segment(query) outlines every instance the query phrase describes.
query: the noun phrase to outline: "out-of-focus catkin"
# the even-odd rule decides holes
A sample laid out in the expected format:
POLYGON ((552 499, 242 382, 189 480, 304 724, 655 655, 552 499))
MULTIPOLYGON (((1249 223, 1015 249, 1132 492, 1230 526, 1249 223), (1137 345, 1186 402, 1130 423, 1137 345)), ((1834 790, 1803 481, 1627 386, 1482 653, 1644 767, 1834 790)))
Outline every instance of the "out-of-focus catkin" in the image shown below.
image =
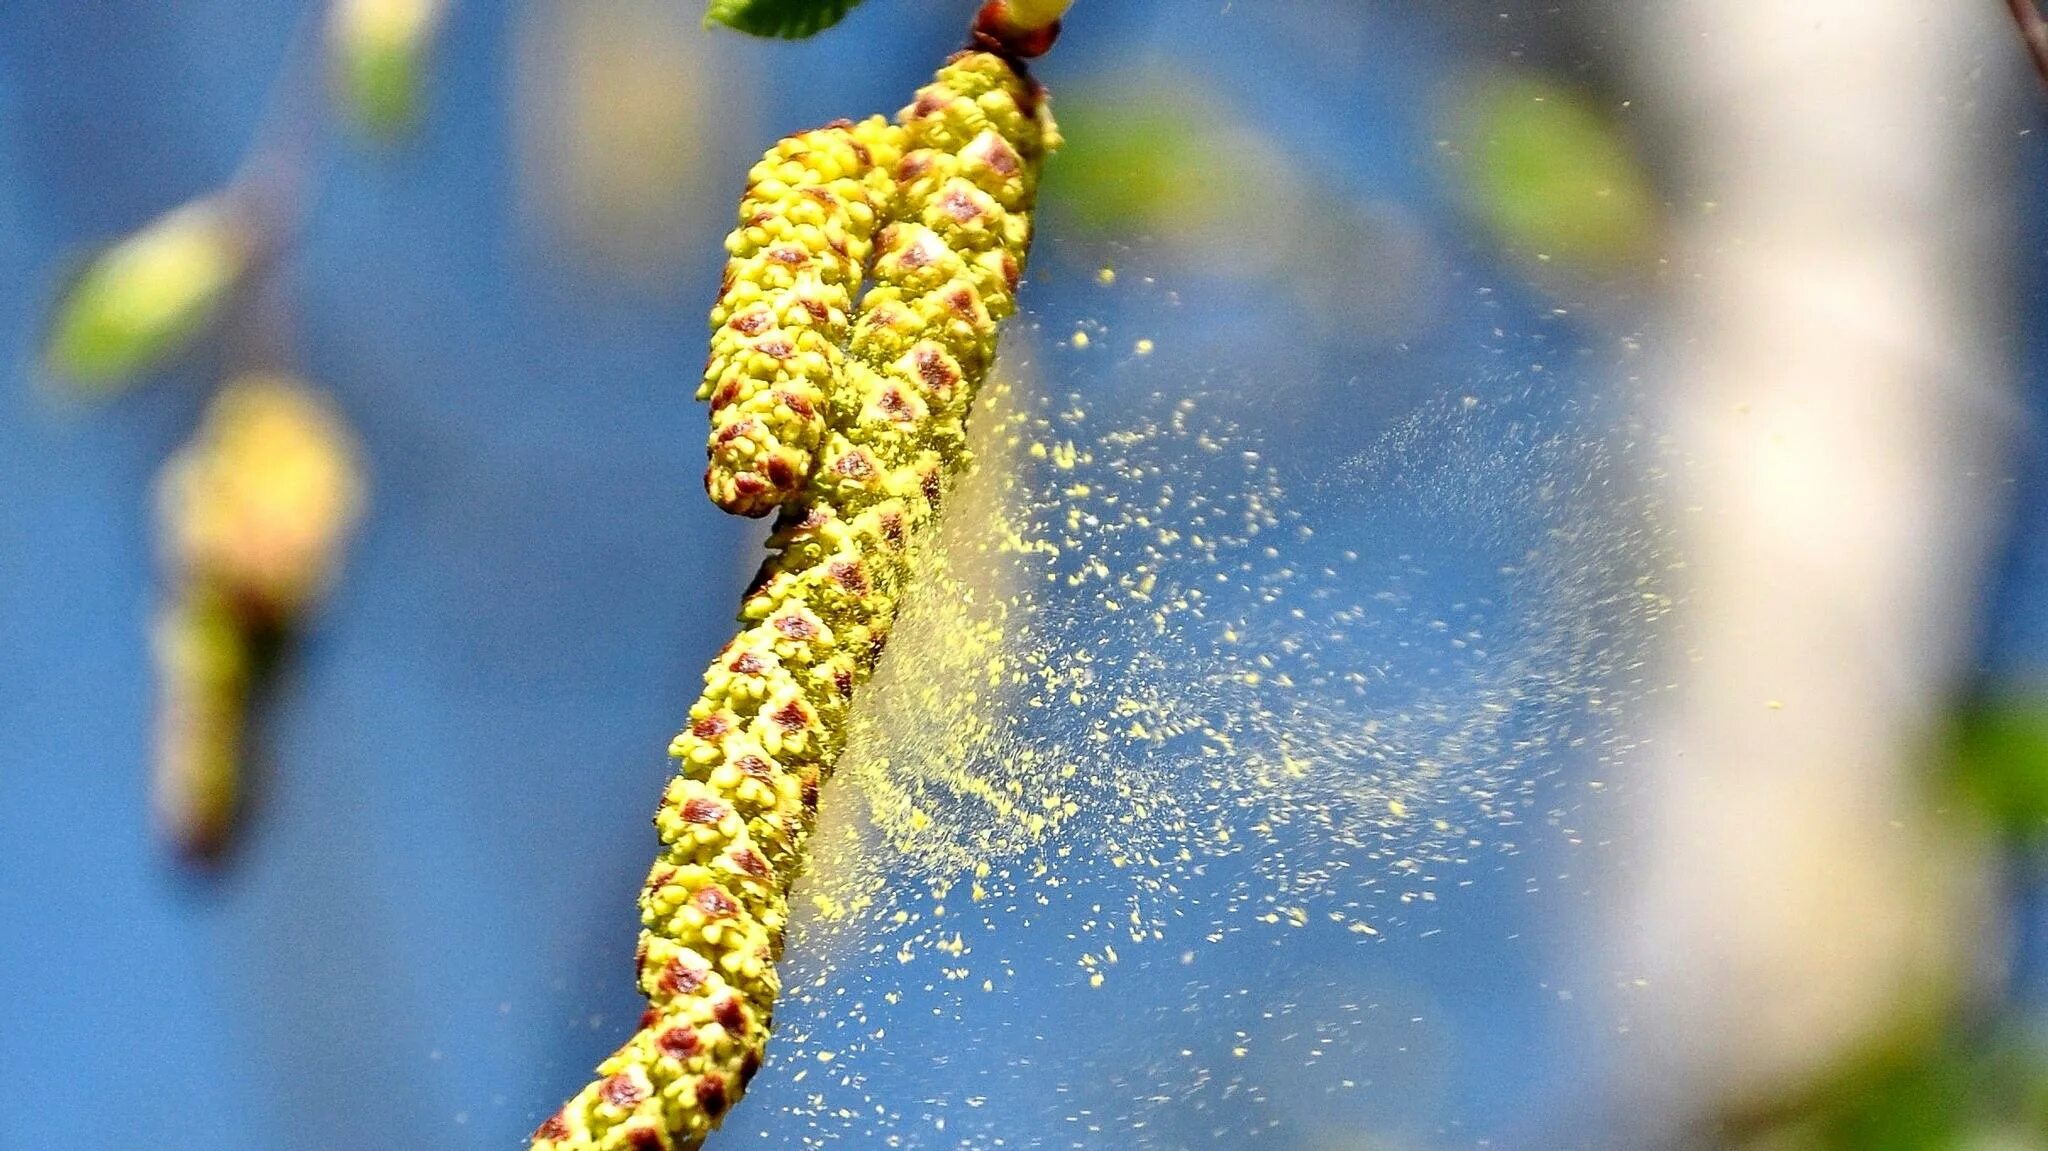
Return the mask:
POLYGON ((168 591, 154 634, 159 698, 153 796, 158 823, 166 838, 190 854, 209 855, 226 843, 241 796, 241 764, 248 699, 283 637, 331 582, 347 535, 360 513, 364 493, 355 448, 337 412, 305 386, 279 376, 252 374, 229 383, 216 398, 197 437, 172 457, 159 480, 158 507, 168 591))
MULTIPOLYGON (((972 396, 994 358, 997 320, 1010 313, 1030 233, 1029 214, 1042 161, 1058 138, 1040 89, 1002 56, 973 51, 955 57, 899 116, 892 136, 876 120, 860 126, 896 149, 867 145, 870 167, 833 177, 876 188, 872 254, 833 287, 853 293, 864 261, 870 283, 849 331, 798 319, 796 330, 818 333, 824 372, 815 410, 780 444, 804 444, 811 460, 790 460, 800 480, 770 540, 771 554, 742 606, 742 630, 713 661, 687 727, 670 746, 680 768, 655 817, 663 847, 643 889, 638 984, 650 1003, 638 1033, 599 1066, 598 1077, 535 1131, 536 1151, 694 1148, 720 1121, 762 1063, 774 1000, 789 888, 800 870, 819 791, 848 734, 847 709, 881 652, 911 570, 918 538, 934 517, 948 476, 965 462, 961 436, 972 396)), ((735 329, 732 320, 780 291, 794 302, 799 277, 776 272, 755 288, 730 275, 714 319, 721 339, 735 348, 760 335, 735 329)), ((817 265, 839 271, 844 255, 828 241, 817 265)), ((736 260, 767 245, 747 240, 733 246, 736 260)))

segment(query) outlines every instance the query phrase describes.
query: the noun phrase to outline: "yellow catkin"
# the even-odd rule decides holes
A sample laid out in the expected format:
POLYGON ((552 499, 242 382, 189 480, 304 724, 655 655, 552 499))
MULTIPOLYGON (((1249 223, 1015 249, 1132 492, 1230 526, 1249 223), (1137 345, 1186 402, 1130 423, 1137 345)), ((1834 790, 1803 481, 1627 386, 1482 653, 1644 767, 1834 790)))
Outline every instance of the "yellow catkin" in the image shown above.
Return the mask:
POLYGON ((828 399, 843 358, 853 306, 878 221, 887 215, 895 187, 888 174, 901 152, 901 131, 878 116, 857 125, 843 123, 797 134, 780 141, 752 170, 739 209, 739 225, 726 239, 729 258, 718 301, 711 312, 712 345, 698 398, 711 401, 706 488, 713 501, 729 512, 758 517, 799 496, 824 435, 828 399))
POLYGON ((814 467, 770 539, 771 553, 740 611, 744 629, 713 661, 687 727, 670 746, 680 768, 655 817, 664 848, 643 889, 638 985, 650 1002, 639 1032, 598 1067, 598 1077, 535 1131, 535 1151, 695 1147, 719 1122, 761 1064, 778 985, 774 964, 782 944, 789 887, 800 870, 819 789, 848 736, 848 706, 879 656, 911 572, 913 548, 933 520, 947 477, 964 463, 962 432, 973 394, 994 357, 997 319, 1012 312, 1040 165, 1058 139, 1040 90, 1001 56, 973 51, 954 57, 898 116, 901 157, 877 169, 890 179, 890 214, 878 218, 868 287, 830 385, 814 467))

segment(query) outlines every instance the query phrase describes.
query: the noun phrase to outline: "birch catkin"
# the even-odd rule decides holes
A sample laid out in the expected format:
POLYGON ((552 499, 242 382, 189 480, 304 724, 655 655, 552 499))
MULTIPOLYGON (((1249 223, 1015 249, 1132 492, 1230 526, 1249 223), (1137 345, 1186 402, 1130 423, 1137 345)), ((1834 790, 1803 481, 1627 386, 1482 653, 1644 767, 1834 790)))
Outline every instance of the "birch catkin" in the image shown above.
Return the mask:
POLYGON ((824 434, 826 402, 843 357, 852 308, 879 217, 886 213, 895 189, 887 174, 900 150, 900 131, 878 116, 859 125, 838 124, 784 138, 754 167, 739 207, 740 224, 725 241, 730 255, 718 302, 713 306, 710 355, 698 397, 712 405, 706 488, 714 503, 738 515, 761 516, 798 496, 824 434))
MULTIPOLYGON (((736 329, 731 319, 760 307, 809 334, 822 365, 813 415, 775 425, 773 443, 809 451, 809 467, 788 456, 800 479, 770 541, 771 554, 742 606, 743 631, 713 661, 687 727, 670 746, 680 768, 655 817, 664 848, 643 889, 638 985, 650 1002, 638 1033, 599 1067, 598 1077, 534 1133, 536 1151, 695 1147, 721 1120, 761 1064, 774 1002, 789 887, 800 870, 819 790, 847 736, 847 710, 883 647, 911 570, 912 547, 934 516, 948 475, 962 464, 963 419, 994 355, 997 319, 1009 313, 1030 232, 1029 213, 1042 160, 1059 140, 1040 90, 1001 55, 970 51, 951 59, 891 128, 877 120, 839 132, 866 137, 867 163, 853 170, 819 158, 818 138, 770 156, 831 172, 835 199, 851 180, 876 205, 869 287, 841 347, 831 324, 801 302, 855 289, 862 265, 831 244, 830 223, 762 225, 763 234, 801 237, 808 266, 843 277, 805 281, 765 255, 776 241, 742 238, 714 320, 730 348, 760 336, 736 329), (818 255, 806 227, 815 227, 832 258, 818 255)), ((777 173, 754 182, 762 197, 791 202, 770 186, 817 187, 777 173)), ((790 389, 794 373, 776 375, 765 390, 790 389)))

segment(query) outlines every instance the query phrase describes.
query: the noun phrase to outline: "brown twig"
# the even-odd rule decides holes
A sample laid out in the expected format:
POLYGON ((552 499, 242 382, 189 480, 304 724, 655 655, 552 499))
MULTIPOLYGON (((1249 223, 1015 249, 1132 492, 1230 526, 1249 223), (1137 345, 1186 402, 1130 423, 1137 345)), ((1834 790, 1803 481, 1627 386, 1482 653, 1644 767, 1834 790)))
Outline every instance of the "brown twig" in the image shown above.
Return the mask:
POLYGON ((2044 82, 2048 82, 2048 17, 2044 17, 2037 0, 2007 0, 2008 6, 2022 34, 2023 39, 2037 70, 2044 82))

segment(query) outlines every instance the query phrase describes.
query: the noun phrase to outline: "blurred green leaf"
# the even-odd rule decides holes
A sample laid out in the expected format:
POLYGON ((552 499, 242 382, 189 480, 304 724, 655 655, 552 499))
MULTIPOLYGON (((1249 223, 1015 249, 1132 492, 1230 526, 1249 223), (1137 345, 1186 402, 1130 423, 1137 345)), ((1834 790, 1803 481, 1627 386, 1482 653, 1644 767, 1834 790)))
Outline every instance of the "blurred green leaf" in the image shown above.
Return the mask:
POLYGON ((839 23, 861 0, 711 0, 706 17, 706 24, 719 24, 751 35, 789 39, 806 38, 839 23))
POLYGON ((1617 125, 1587 99, 1557 81, 1530 75, 1482 83, 1461 113, 1457 140, 1466 163, 1467 204, 1507 246, 1537 258, 1615 265, 1642 257, 1654 233, 1653 194, 1617 125))
POLYGON ((2040 840, 2048 829, 2048 687, 2038 691, 2011 689, 1989 694, 1960 708, 1953 723, 1949 779, 1959 794, 2016 839, 2040 840))
POLYGON ((1057 155, 1059 204, 1084 227, 1101 232, 1195 234, 1226 223, 1234 226, 1250 215, 1278 210, 1271 193, 1298 174, 1278 150, 1246 134, 1209 92, 1179 79, 1142 72, 1117 78, 1112 87, 1078 87, 1062 93, 1058 111, 1065 142, 1057 155))
POLYGON ((242 274, 250 246, 238 218, 225 205, 208 199, 178 208, 99 254, 70 285, 59 300, 51 320, 45 354, 47 366, 73 384, 100 391, 110 390, 172 356, 208 323, 242 274))

